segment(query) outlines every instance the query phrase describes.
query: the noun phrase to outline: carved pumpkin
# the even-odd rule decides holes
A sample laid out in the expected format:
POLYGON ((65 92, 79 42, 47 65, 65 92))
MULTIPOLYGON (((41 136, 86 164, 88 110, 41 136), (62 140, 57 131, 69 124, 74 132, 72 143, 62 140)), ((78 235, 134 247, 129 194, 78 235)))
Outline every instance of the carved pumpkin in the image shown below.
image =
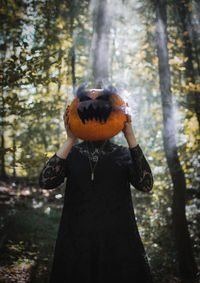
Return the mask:
POLYGON ((72 131, 76 136, 84 140, 101 140, 108 139, 114 136, 120 132, 123 128, 126 120, 125 107, 125 103, 119 95, 115 93, 114 89, 94 89, 86 90, 82 87, 78 89, 76 96, 69 107, 69 124, 72 131))

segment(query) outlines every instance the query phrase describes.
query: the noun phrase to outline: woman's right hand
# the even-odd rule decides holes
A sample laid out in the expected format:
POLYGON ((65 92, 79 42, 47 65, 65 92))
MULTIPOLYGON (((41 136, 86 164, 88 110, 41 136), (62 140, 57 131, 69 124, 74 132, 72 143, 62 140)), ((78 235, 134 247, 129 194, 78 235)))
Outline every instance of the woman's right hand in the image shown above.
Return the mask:
POLYGON ((68 106, 65 111, 63 116, 64 124, 66 130, 67 136, 67 138, 72 140, 75 141, 77 137, 73 134, 70 128, 69 121, 68 112, 69 114, 69 106, 68 106))

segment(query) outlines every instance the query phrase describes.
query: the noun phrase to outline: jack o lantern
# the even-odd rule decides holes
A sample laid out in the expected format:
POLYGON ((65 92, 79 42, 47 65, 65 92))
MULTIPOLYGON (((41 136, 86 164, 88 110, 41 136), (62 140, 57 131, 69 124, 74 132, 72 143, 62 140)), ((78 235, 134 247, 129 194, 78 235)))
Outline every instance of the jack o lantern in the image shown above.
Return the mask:
POLYGON ((68 118, 69 116, 69 124, 72 131, 76 136, 84 140, 101 140, 108 139, 114 136, 120 132, 123 128, 126 120, 125 107, 125 103, 123 100, 116 92, 113 88, 103 89, 91 89, 86 91, 84 87, 80 87, 77 92, 76 96, 69 107, 68 118))

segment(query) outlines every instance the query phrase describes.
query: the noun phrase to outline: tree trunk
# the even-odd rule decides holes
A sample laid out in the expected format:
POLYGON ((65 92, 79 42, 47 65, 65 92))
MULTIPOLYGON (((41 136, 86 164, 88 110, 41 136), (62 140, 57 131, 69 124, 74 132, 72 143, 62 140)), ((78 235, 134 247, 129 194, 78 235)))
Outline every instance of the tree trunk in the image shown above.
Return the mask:
POLYGON ((75 49, 74 44, 71 49, 71 63, 72 77, 73 91, 75 92, 76 85, 76 81, 75 68, 75 49))
POLYGON ((13 134, 13 177, 15 180, 16 176, 16 136, 17 135, 13 134))
POLYGON ((2 103, 2 109, 1 124, 2 122, 1 129, 1 164, 0 173, 0 177, 2 180, 6 180, 8 178, 6 173, 5 166, 5 156, 6 152, 5 148, 4 131, 4 124, 3 126, 5 114, 3 113, 6 113, 5 109, 5 105, 3 93, 3 86, 1 91, 2 103))
POLYGON ((4 134, 3 128, 2 126, 1 139, 1 167, 0 176, 1 180, 6 180, 7 178, 6 172, 5 169, 5 149, 4 134))
MULTIPOLYGON (((194 85, 196 82, 196 78, 198 78, 199 72, 199 61, 197 47, 196 37, 194 34, 194 27, 192 26, 191 17, 189 9, 189 4, 192 2, 188 0, 183 1, 185 2, 181 1, 177 4, 178 6, 178 11, 181 21, 183 28, 183 34, 184 48, 185 58, 189 59, 185 62, 185 66, 186 70, 185 69, 186 82, 188 85, 191 81, 194 85), (198 66, 197 70, 196 71, 193 65, 193 61, 194 59, 198 66)), ((199 131, 200 129, 200 93, 194 92, 190 92, 188 96, 187 94, 188 104, 189 108, 191 108, 195 111, 199 125, 199 131)))
POLYGON ((97 86, 102 84, 103 83, 108 81, 109 73, 108 67, 109 63, 109 42, 110 26, 111 22, 110 15, 108 12, 108 7, 107 0, 103 0, 99 1, 96 0, 94 4, 94 29, 92 43, 93 41, 92 52, 93 56, 92 60, 94 80, 97 86))
POLYGON ((71 66, 72 83, 73 87, 73 91, 75 92, 76 84, 75 65, 75 46, 73 38, 74 28, 74 22, 73 9, 75 9, 75 8, 72 3, 71 7, 70 20, 70 35, 72 39, 72 46, 70 50, 71 66))
MULTIPOLYGON (((59 101, 63 100, 62 99, 60 91, 61 87, 61 71, 62 57, 62 53, 61 46, 60 46, 58 54, 58 79, 59 77, 58 81, 57 86, 58 84, 57 90, 57 92, 56 103, 60 104, 59 103, 59 101)), ((59 149, 61 137, 61 123, 59 123, 57 130, 57 146, 59 149)), ((59 107, 58 112, 58 116, 60 120, 61 114, 61 110, 59 107)), ((62 113, 64 110, 63 108, 62 113)))
POLYGON ((163 121, 164 125, 163 132, 164 149, 172 180, 174 189, 172 210, 173 224, 175 238, 175 242, 177 250, 179 266, 180 275, 184 282, 192 282, 196 275, 196 271, 197 271, 192 250, 185 212, 186 183, 184 173, 178 157, 175 133, 175 124, 172 101, 172 97, 170 81, 170 72, 168 58, 168 52, 167 45, 168 41, 167 32, 166 7, 166 0, 156 0, 156 20, 157 42, 157 47, 159 62, 159 69, 160 87, 162 103, 163 117, 163 121))

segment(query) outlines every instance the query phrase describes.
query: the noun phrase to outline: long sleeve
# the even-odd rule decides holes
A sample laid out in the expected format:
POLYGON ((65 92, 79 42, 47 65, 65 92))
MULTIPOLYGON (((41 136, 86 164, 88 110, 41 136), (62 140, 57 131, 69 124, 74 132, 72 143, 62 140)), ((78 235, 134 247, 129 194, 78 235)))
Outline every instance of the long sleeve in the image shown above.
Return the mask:
POLYGON ((42 170, 39 177, 39 186, 44 189, 53 189, 57 187, 64 182, 64 179, 67 175, 67 163, 66 159, 63 159, 54 154, 48 161, 42 170))
POLYGON ((137 146, 133 148, 129 148, 130 154, 131 154, 132 164, 129 165, 129 180, 132 185, 137 189, 144 192, 148 192, 152 190, 153 186, 153 178, 151 170, 149 165, 139 145, 137 145, 137 146))

